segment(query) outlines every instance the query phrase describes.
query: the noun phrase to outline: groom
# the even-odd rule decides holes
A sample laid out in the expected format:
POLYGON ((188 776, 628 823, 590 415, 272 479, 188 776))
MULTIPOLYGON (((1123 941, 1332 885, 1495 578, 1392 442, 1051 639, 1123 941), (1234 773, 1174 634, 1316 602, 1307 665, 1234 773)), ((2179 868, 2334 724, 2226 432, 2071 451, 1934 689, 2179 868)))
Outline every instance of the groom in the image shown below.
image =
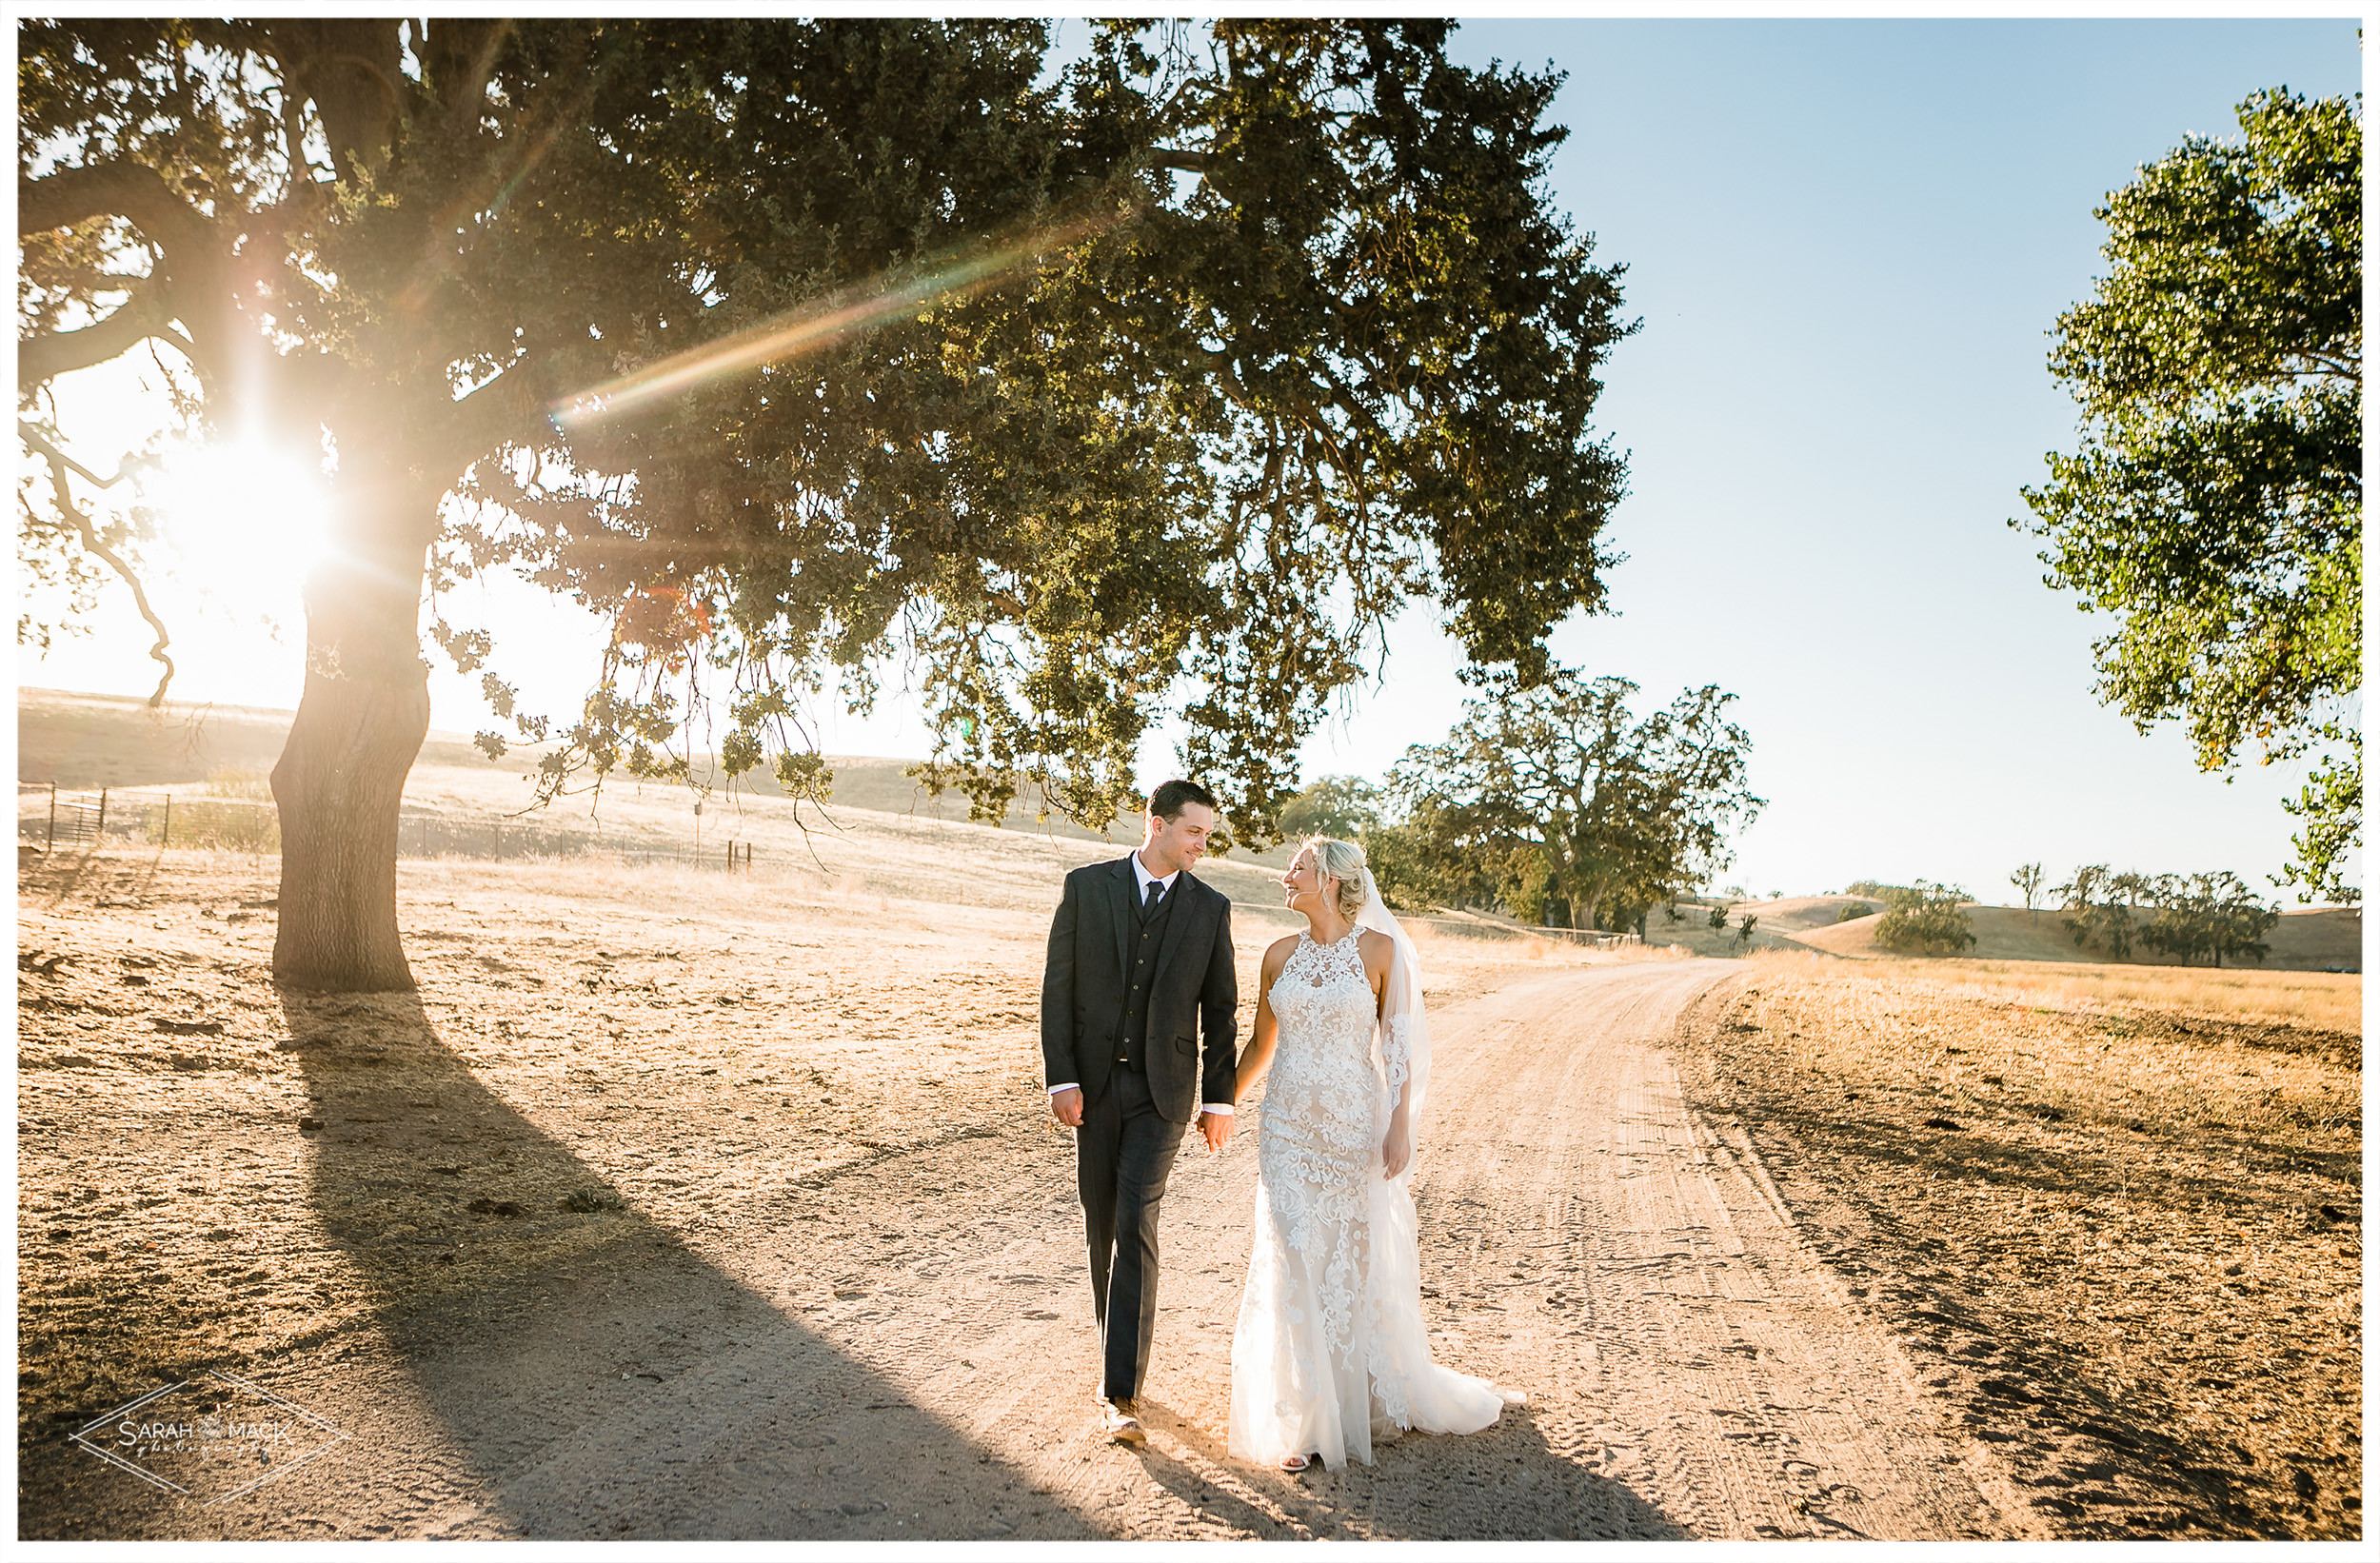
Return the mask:
POLYGON ((1080 1199, 1084 1213, 1094 1307, 1103 1336, 1102 1427, 1119 1443, 1145 1442, 1135 1401, 1147 1365, 1156 1315, 1159 1203, 1194 1109, 1209 1150, 1220 1150, 1232 1133, 1238 995, 1227 898, 1186 872, 1203 854, 1216 821, 1216 799, 1196 782, 1172 779, 1148 798, 1143 844, 1127 858, 1088 865, 1068 874, 1049 939, 1041 1002, 1041 1043, 1052 1113, 1075 1132, 1080 1199))

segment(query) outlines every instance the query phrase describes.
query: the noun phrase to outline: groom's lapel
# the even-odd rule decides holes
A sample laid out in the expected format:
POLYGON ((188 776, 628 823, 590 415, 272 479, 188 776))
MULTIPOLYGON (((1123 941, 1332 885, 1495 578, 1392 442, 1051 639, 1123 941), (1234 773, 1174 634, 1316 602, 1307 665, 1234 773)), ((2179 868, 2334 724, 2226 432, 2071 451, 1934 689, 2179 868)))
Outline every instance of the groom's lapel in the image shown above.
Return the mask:
POLYGON ((1134 876, 1131 869, 1130 859, 1116 860, 1107 880, 1109 892, 1108 920, 1113 930, 1119 973, 1130 968, 1130 940, 1134 920, 1134 876))

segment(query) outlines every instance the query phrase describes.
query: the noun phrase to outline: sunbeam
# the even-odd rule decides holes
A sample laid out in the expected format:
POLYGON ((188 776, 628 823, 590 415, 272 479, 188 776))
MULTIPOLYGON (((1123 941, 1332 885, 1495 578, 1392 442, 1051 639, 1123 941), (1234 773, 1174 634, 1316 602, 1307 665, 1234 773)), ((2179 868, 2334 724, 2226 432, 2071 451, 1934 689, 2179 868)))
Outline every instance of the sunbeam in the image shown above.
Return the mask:
POLYGON ((1076 244, 1113 228, 1133 214, 1134 208, 1122 207, 1039 231, 971 259, 947 261, 907 283, 873 285, 786 312, 713 343, 674 355, 555 404, 550 413, 558 426, 590 422, 774 361, 796 356, 884 323, 914 314, 937 302, 966 297, 1035 267, 1042 255, 1076 244))

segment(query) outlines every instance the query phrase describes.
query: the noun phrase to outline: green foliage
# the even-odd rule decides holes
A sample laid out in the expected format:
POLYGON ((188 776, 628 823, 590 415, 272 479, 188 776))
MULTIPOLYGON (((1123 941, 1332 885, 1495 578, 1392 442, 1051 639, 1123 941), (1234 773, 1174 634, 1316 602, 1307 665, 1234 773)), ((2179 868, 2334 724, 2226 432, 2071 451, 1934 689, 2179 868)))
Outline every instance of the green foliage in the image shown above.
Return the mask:
POLYGON ((1874 915, 1874 909, 1863 904, 1852 903, 1840 908, 1836 920, 1837 924, 1874 915))
POLYGON ((1707 920, 1709 928, 1716 931, 1724 929, 1727 924, 1727 908, 1725 903, 1713 905, 1707 920))
POLYGON ((2138 873, 2114 873, 2105 864, 2077 866, 2070 881, 2053 889, 2067 914, 2062 920, 2076 947, 2095 950, 2118 960, 2128 958, 2132 943, 2135 908, 2150 898, 2150 881, 2138 873))
POLYGON ((2362 739, 2360 729, 2330 722, 2318 728, 2319 737, 2343 745, 2347 753, 2322 755, 2296 799, 2284 801, 2286 811, 2306 821, 2303 829, 2291 837, 2295 857, 2272 882, 2283 886, 2299 885, 2301 903, 2327 899, 2350 903, 2360 900, 2360 887, 2344 880, 2344 867, 2350 855, 2360 842, 2362 798, 2362 739))
POLYGON ((1544 881, 1541 863, 1525 841, 1501 843, 1472 854, 1449 845, 1449 834, 1457 828, 1449 810, 1434 800, 1418 801, 1402 820, 1378 825, 1363 837, 1367 860, 1385 900, 1401 907, 1457 906, 1502 908, 1522 920, 1540 921, 1544 881), (1513 903, 1504 899, 1509 887, 1513 903))
POLYGON ((1758 920, 1755 915, 1746 914, 1739 922, 1736 940, 1737 944, 1748 944, 1754 935, 1758 920))
POLYGON ((1889 901, 1894 894, 1911 890, 1910 886, 1892 885, 1867 880, 1859 880, 1847 885, 1843 894, 1872 900, 1889 901))
POLYGON ((1435 883, 1467 887, 1477 904, 1490 901, 1527 920, 1593 928, 1606 906, 1617 906, 1627 918, 1701 880, 1726 862, 1723 841, 1731 825, 1752 820, 1762 803, 1744 784, 1749 735, 1723 718, 1730 697, 1710 686, 1682 693, 1665 709, 1635 722, 1625 703, 1638 686, 1613 676, 1590 681, 1559 669, 1535 688, 1507 682, 1470 702, 1446 742, 1412 747, 1390 774, 1389 790, 1405 807, 1407 822, 1424 830, 1415 848, 1428 856, 1435 883))
POLYGON ((1896 952, 1942 956, 1954 954, 1975 943, 1971 920, 1963 905, 1969 899, 1962 889, 1919 879, 1914 886, 1893 888, 1886 898, 1887 906, 1874 937, 1880 947, 1896 952))
MULTIPOLYGON (((1101 23, 1062 65, 1035 21, 447 19, 36 20, 20 29, 20 391, 137 349, 170 364, 191 431, 253 427, 291 453, 336 447, 345 541, 393 572, 428 554, 431 601, 501 565, 611 618, 613 640, 577 721, 513 713, 521 734, 562 741, 538 770, 549 793, 583 769, 681 778, 698 745, 739 771, 808 752, 822 702, 872 702, 881 667, 911 668, 936 742, 924 781, 963 789, 986 819, 1028 782, 1071 819, 1101 825, 1137 794, 1132 763, 1147 725, 1184 702, 1185 768, 1222 794, 1232 834, 1260 846, 1279 815, 1297 749, 1409 599, 1432 597, 1476 664, 1538 682, 1551 624, 1603 605, 1601 525, 1624 488, 1624 463, 1591 427, 1600 364, 1624 334, 1617 278, 1544 199, 1557 75, 1453 63, 1444 21, 1101 23)), ((442 617, 432 633, 460 668, 502 663, 505 646, 442 617)), ((53 505, 23 539, 38 572, 80 557, 53 505)), ((821 768, 778 774, 823 790, 821 768)))
POLYGON ((1284 839, 1295 841, 1315 834, 1354 841, 1379 824, 1378 789, 1358 778, 1326 776, 1314 781, 1283 805, 1279 818, 1279 831, 1284 839))
POLYGON ((2079 866, 2071 881, 2054 889, 2069 912, 2064 921, 2077 947, 2092 948, 2118 960, 2130 957, 2134 942, 2189 962, 2204 958, 2219 966, 2227 957, 2245 957, 2261 961, 2270 951, 2262 937, 2279 920, 2279 908, 2257 900, 2244 881, 2229 872, 2182 876, 2113 872, 2104 864, 2079 866))
POLYGON ((2239 107, 2239 142, 2191 138, 2101 208, 2110 269, 2095 297, 2061 315, 2050 367, 2075 396, 2084 416, 2078 451, 2050 456, 2051 482, 2025 491, 2053 587, 2077 592, 2081 608, 2114 614, 2119 628, 2095 645, 2101 695, 2145 730, 2162 718, 2185 721, 2204 769, 2230 768, 2251 737, 2272 760, 2337 743, 2291 809, 2309 821, 2284 881, 2303 885, 2303 898, 2357 899, 2342 875, 2360 832, 2360 742, 2335 712, 2360 689, 2361 541, 2360 253, 2363 189, 2359 107, 2343 98, 2308 101, 2281 90, 2255 93, 2239 107))
POLYGON ((2163 875, 2149 882, 2149 898, 2155 913, 2138 936, 2142 944, 2173 956, 2187 963, 2203 957, 2218 967, 2226 957, 2246 957, 2260 962, 2270 952, 2262 937, 2279 920, 2279 907, 2259 902, 2245 882, 2230 872, 2186 876, 2163 875))

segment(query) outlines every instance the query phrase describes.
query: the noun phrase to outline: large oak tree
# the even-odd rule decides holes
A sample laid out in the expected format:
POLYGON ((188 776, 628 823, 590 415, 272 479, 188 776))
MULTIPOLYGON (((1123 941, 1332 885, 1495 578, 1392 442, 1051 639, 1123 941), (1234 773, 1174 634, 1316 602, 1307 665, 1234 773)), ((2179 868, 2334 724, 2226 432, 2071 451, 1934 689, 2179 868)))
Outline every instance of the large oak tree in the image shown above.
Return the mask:
MULTIPOLYGON (((553 727, 523 711, 549 788, 580 766, 669 772, 708 719, 729 771, 768 763, 797 791, 828 782, 803 722, 821 698, 870 699, 872 669, 906 659, 938 738, 929 776, 995 813, 1025 782, 1081 821, 1112 818, 1145 727, 1177 699, 1190 720, 1185 766, 1219 787, 1239 835, 1263 840, 1292 784, 1295 747, 1408 599, 1437 598, 1471 657, 1526 683, 1544 677, 1549 626, 1601 603, 1602 531, 1624 465, 1589 427, 1599 364, 1619 335, 1617 278, 1541 199, 1554 76, 1450 64, 1443 23, 1221 23, 1200 30, 1104 25, 1061 67, 1039 23, 868 21, 428 20, 29 23, 20 32, 20 430, 35 454, 95 468, 40 395, 50 379, 139 348, 188 365, 194 425, 258 429, 326 464, 336 497, 335 551, 308 585, 307 682, 274 783, 285 841, 277 976, 353 989, 409 984, 393 908, 396 803, 428 721, 423 626, 506 708, 501 643, 436 615, 446 586, 500 564, 611 615, 618 629, 583 714, 553 727)), ((24 546, 54 562, 106 542, 64 464, 23 511, 24 546)))
POLYGON ((1728 832, 1751 822, 1764 803, 1746 785, 1750 736, 1724 714, 1735 698, 1712 685, 1681 692, 1668 706, 1636 720, 1628 705, 1639 686, 1617 676, 1588 679, 1559 668, 1534 688, 1500 687, 1466 703, 1460 721, 1442 743, 1412 746, 1391 773, 1390 790, 1405 808, 1405 823, 1378 833, 1383 887, 1423 900, 1435 895, 1497 901, 1518 917, 1591 929, 1616 908, 1615 924, 1634 921, 1652 904, 1679 894, 1726 866, 1728 832))

